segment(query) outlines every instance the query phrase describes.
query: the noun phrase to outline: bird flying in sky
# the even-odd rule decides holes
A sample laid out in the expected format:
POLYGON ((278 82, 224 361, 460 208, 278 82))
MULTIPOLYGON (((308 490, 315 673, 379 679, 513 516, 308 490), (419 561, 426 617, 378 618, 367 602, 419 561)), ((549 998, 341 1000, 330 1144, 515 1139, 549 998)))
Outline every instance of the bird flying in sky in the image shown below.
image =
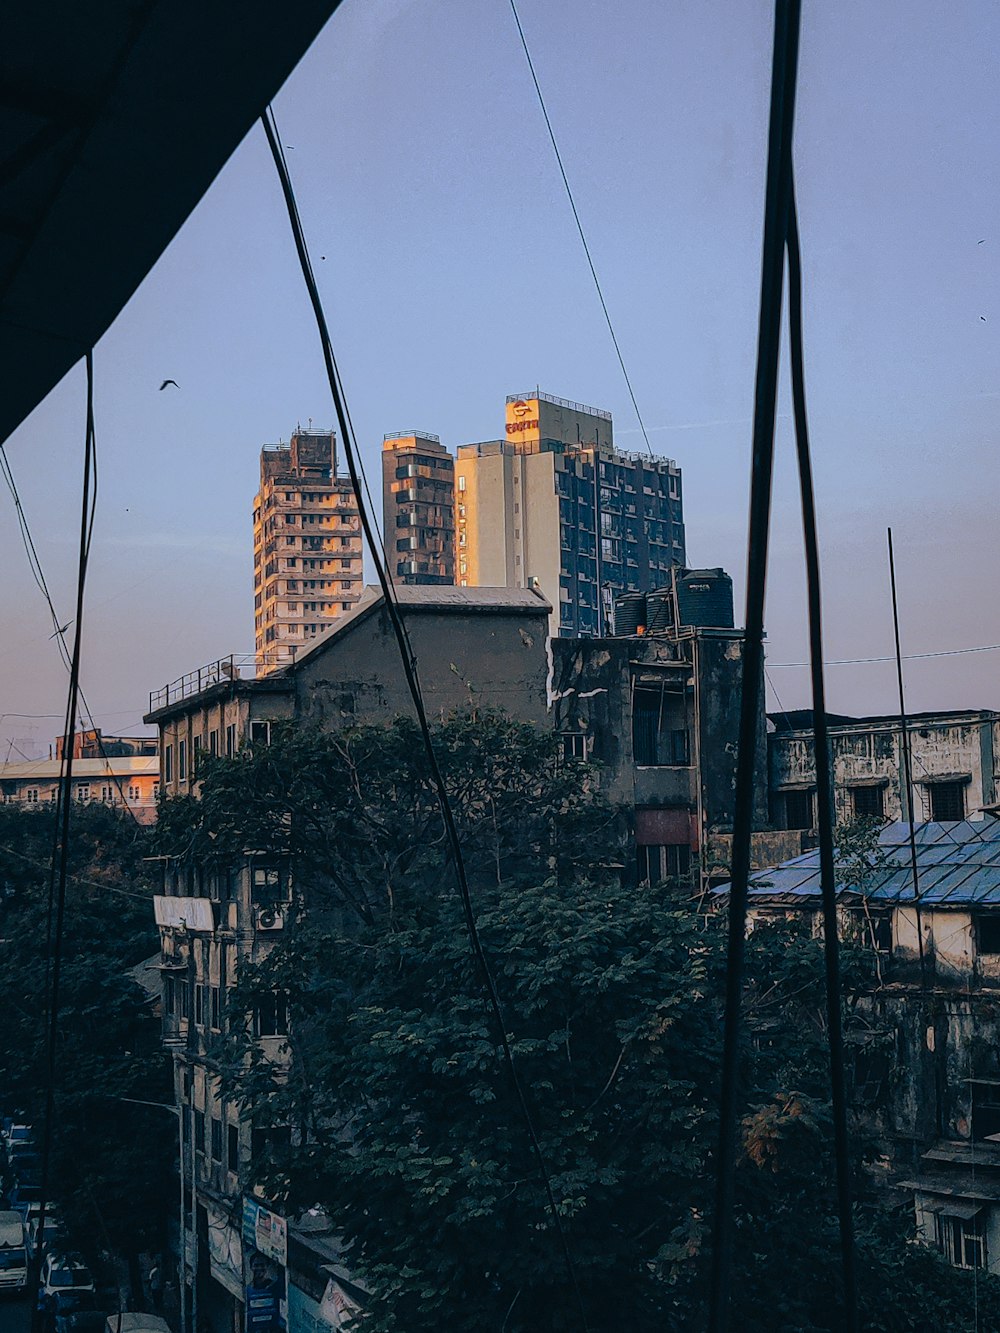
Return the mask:
POLYGON ((172 385, 175 387, 179 387, 176 381, 172 379, 166 379, 161 383, 159 391, 163 391, 168 385, 172 385))

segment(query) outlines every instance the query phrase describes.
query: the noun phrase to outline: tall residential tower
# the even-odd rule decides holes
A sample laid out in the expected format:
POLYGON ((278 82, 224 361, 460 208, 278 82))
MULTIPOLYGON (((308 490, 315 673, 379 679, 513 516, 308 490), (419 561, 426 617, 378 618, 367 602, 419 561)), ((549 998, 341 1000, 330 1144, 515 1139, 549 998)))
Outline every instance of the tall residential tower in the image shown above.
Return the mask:
POLYGON ((384 545, 394 579, 403 584, 428 585, 452 585, 455 581, 455 524, 454 459, 435 435, 412 431, 384 436, 382 460, 384 545))
POLYGON ((553 604, 552 633, 562 637, 611 635, 615 600, 622 592, 650 590, 668 582, 671 567, 686 563, 680 469, 672 460, 619 452, 614 448, 611 413, 537 392, 507 397, 505 439, 459 447, 456 468, 457 581, 460 585, 526 587, 535 583, 553 604))
POLYGON ((332 430, 298 429, 292 434, 289 444, 264 445, 260 460, 260 490, 254 501, 254 574, 256 655, 258 672, 272 671, 293 660, 297 649, 310 644, 358 601, 362 587, 362 541, 359 514, 349 479, 337 477, 336 437, 332 430))

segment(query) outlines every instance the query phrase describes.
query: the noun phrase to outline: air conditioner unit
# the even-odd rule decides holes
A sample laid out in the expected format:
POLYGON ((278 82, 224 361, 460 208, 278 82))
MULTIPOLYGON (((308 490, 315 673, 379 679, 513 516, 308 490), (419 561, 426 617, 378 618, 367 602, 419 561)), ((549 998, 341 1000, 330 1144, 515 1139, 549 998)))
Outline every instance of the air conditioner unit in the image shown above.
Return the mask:
POLYGON ((274 931, 284 929, 285 915, 282 905, 268 905, 255 908, 255 927, 257 931, 274 931))

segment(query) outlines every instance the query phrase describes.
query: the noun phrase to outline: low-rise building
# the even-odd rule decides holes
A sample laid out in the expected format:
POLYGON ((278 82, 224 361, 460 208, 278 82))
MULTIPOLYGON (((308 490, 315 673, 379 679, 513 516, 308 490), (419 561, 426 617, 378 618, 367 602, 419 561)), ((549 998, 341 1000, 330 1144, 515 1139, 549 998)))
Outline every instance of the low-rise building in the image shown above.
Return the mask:
MULTIPOLYGON (((74 758, 71 779, 71 799, 78 804, 99 803, 128 810, 141 824, 153 823, 156 818, 160 781, 160 764, 158 754, 147 755, 109 755, 100 757, 74 758)), ((56 803, 62 778, 63 760, 49 759, 0 764, 0 795, 5 803, 37 808, 56 803)))

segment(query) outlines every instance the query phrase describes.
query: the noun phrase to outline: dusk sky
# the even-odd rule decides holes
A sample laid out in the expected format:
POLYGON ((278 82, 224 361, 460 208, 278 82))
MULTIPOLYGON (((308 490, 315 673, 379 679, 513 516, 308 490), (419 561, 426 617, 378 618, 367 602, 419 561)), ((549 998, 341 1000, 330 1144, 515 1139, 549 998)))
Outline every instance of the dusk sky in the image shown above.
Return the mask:
MULTIPOLYGON (((795 151, 806 290, 806 364, 824 565, 827 658, 879 657, 893 651, 884 529, 894 527, 905 654, 1000 644, 995 450, 1000 419, 1000 225, 997 220, 1000 9, 992 0, 808 3, 804 6, 795 151)), ((383 433, 417 427, 437 433, 449 448, 502 433, 504 395, 533 388, 611 410, 620 448, 643 444, 551 151, 507 0, 345 0, 274 103, 373 493, 383 433)), ((651 443, 683 467, 689 564, 727 567, 742 607, 773 4, 762 2, 519 0, 520 14, 651 443)), ((100 491, 85 624, 83 685, 99 724, 110 733, 139 729, 149 691, 217 657, 253 651, 251 510, 261 445, 334 419, 315 332, 264 135, 256 126, 95 352, 100 491)), ((85 407, 82 366, 62 382, 6 445, 61 619, 72 616, 85 407)), ((66 677, 3 491, 0 675, 0 758, 44 750, 60 728, 66 677)), ((808 706, 807 652, 801 542, 786 374, 783 384, 767 619, 769 675, 783 708, 808 706)), ((1000 706, 1000 652, 978 652, 906 663, 910 710, 1000 706)), ((894 664, 831 666, 828 705, 839 712, 884 713, 896 709, 894 664)))

